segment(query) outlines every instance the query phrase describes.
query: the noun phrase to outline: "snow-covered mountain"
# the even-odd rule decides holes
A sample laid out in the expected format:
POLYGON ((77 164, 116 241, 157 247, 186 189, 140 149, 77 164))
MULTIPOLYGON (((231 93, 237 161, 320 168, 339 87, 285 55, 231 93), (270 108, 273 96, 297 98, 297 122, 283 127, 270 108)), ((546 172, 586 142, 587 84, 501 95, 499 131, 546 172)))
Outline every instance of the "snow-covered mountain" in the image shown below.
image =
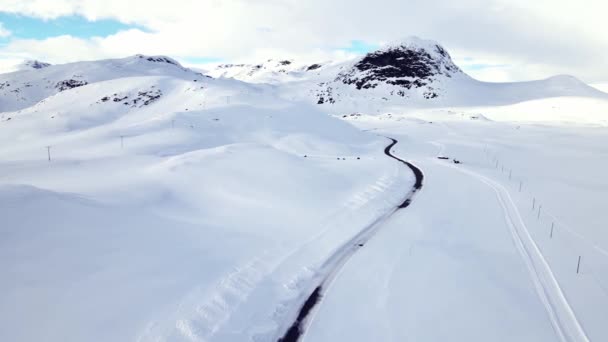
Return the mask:
POLYGON ((542 80, 526 82, 502 83, 492 83, 475 80, 460 69, 453 61, 448 51, 435 41, 412 37, 390 44, 354 60, 338 63, 322 63, 310 65, 299 65, 292 61, 285 61, 286 65, 270 61, 259 65, 221 66, 208 73, 216 77, 231 77, 248 82, 282 84, 285 96, 291 99, 307 100, 324 106, 326 110, 336 113, 355 111, 381 112, 398 106, 419 107, 506 105, 544 98, 568 96, 587 97, 608 99, 607 95, 571 76, 557 76, 542 80))
POLYGON ((316 96, 318 104, 334 104, 353 95, 357 97, 373 97, 385 100, 392 98, 399 97, 413 101, 435 99, 445 95, 445 87, 453 80, 460 82, 470 79, 453 62, 447 51, 435 42, 413 38, 401 42, 387 45, 381 49, 367 54, 361 58, 343 66, 334 78, 333 74, 327 81, 319 83, 316 88, 310 91, 316 96))
POLYGON ((17 66, 15 71, 29 70, 34 69, 40 69, 45 68, 52 65, 49 63, 43 62, 36 60, 26 60, 17 66))
POLYGON ((411 38, 403 42, 389 45, 377 51, 370 53, 346 66, 335 76, 327 74, 327 81, 320 82, 309 89, 309 95, 314 97, 319 104, 326 104, 331 108, 333 104, 339 110, 355 109, 363 103, 368 107, 386 108, 396 106, 423 107, 504 105, 544 98, 565 96, 594 97, 608 99, 607 95, 571 76, 557 76, 542 80, 526 82, 502 83, 491 83, 478 81, 463 72, 452 60, 448 52, 440 45, 433 41, 411 38))
POLYGON ((0 60, 0 74, 26 70, 41 69, 49 66, 52 64, 36 60, 7 59, 3 60, 0 60))
POLYGON ((58 65, 51 65, 35 61, 27 63, 28 67, 22 70, 10 73, 0 74, 0 112, 12 111, 27 108, 48 97, 70 89, 81 87, 85 85, 115 79, 140 76, 168 76, 186 80, 200 80, 206 77, 198 73, 183 67, 176 61, 170 58, 162 56, 151 56, 137 55, 128 58, 105 60, 90 62, 81 62, 58 65))

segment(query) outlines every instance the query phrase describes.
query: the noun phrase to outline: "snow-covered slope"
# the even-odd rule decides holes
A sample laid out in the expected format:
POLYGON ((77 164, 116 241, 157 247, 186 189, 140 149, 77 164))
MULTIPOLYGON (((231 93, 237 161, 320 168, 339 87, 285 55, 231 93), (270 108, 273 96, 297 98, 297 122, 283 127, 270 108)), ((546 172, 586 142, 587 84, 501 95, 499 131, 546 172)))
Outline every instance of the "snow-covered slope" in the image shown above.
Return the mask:
POLYGON ((18 110, 0 112, 0 286, 0 341, 245 341, 274 334, 285 317, 277 313, 297 297, 329 253, 398 203, 403 185, 411 183, 411 175, 381 154, 387 139, 365 133, 310 106, 281 100, 269 85, 251 85, 236 80, 204 78, 165 59, 139 56, 125 59, 77 63, 2 75, 24 100, 9 91, 0 93, 0 103, 18 110), (253 316, 244 325, 240 315, 253 316))
POLYGON ((202 80, 203 76, 182 66, 174 60, 164 56, 149 56, 137 55, 128 58, 90 62, 80 62, 61 65, 30 64, 30 68, 12 73, 0 74, 0 112, 13 111, 29 107, 42 100, 63 91, 102 81, 133 76, 169 76, 182 79, 195 80, 202 80))
POLYGON ((44 62, 36 60, 31 60, 9 59, 5 59, 0 62, 0 74, 4 73, 8 73, 27 70, 40 69, 50 66, 51 64, 44 62))
POLYGON ((608 83, 596 83, 591 85, 593 86, 593 87, 603 92, 608 92, 608 83))
POLYGON ((40 69, 45 68, 51 66, 51 64, 49 63, 43 62, 36 60, 26 60, 20 65, 19 66, 17 71, 26 70, 36 69, 40 69))
MULTIPOLYGON (((608 181, 604 175, 608 167, 608 128, 583 125, 555 125, 549 114, 534 124, 508 122, 515 108, 505 107, 490 118, 502 118, 499 122, 466 115, 456 111, 414 110, 407 114, 348 116, 363 130, 371 130, 400 140, 393 153, 408 159, 424 171, 424 188, 407 209, 399 212, 386 222, 379 234, 348 262, 331 283, 326 284, 319 303, 311 314, 302 341, 527 341, 604 341, 608 339, 608 327, 605 323, 608 305, 608 230, 604 229, 608 214, 604 207, 608 181)), ((587 108, 580 108, 579 113, 584 116, 587 108)))

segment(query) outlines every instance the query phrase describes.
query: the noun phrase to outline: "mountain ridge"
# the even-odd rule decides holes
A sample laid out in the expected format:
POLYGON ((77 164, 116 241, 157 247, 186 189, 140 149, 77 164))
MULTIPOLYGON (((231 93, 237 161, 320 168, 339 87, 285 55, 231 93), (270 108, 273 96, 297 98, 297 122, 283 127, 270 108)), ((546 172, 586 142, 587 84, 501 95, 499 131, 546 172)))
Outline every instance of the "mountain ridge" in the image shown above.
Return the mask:
POLYGON ((399 106, 424 107, 496 105, 505 105, 542 98, 568 96, 596 97, 608 99, 608 95, 588 85, 572 76, 558 75, 541 80, 501 83, 485 82, 474 79, 454 63, 447 49, 437 42, 412 36, 393 42, 357 58, 343 62, 329 62, 310 64, 300 64, 290 59, 290 70, 281 66, 279 70, 268 63, 255 65, 245 64, 224 66, 231 72, 220 73, 216 70, 209 71, 209 75, 216 77, 231 77, 245 82, 281 85, 285 90, 285 97, 312 102, 325 107, 329 112, 355 112, 362 102, 371 102, 373 107, 380 108, 399 106))
POLYGON ((29 62, 30 69, 0 75, 0 113, 23 109, 60 92, 102 81, 130 77, 153 76, 164 76, 196 82, 208 77, 223 79, 233 79, 247 83, 271 85, 276 93, 285 99, 301 101, 319 105, 330 113, 348 113, 363 109, 373 112, 381 112, 397 107, 428 107, 506 105, 543 98, 567 96, 589 97, 608 99, 608 95, 588 85, 572 76, 558 75, 541 80, 521 82, 499 83, 483 82, 472 78, 456 65, 447 50, 435 41, 411 37, 386 45, 361 57, 343 62, 299 63, 291 59, 270 59, 260 64, 221 64, 205 74, 182 66, 178 61, 166 56, 148 56, 139 54, 125 58, 78 62, 56 65, 35 61, 29 62))

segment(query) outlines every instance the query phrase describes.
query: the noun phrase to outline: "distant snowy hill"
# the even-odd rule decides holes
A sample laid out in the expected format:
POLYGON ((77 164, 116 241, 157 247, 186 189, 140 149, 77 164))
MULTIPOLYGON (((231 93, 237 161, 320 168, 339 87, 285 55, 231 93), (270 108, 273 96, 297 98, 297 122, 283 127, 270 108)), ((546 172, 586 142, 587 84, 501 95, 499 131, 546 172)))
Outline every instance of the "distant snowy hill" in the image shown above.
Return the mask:
POLYGON ((234 78, 243 81, 253 83, 269 83, 273 84, 293 81, 309 77, 312 75, 316 75, 330 64, 329 62, 323 63, 304 64, 298 63, 292 60, 277 60, 271 59, 262 63, 256 64, 219 64, 209 70, 206 74, 215 78, 234 78))
POLYGON ((41 69, 50 66, 51 64, 43 62, 36 60, 31 60, 9 59, 4 59, 0 61, 0 74, 5 73, 9 73, 19 71, 37 69, 41 69))
POLYGON ((10 73, 0 74, 0 112, 19 110, 31 106, 48 97, 67 90, 98 82, 121 78, 139 76, 169 76, 184 79, 192 80, 205 78, 200 74, 183 67, 173 59, 161 56, 149 56, 137 55, 131 57, 119 59, 72 63, 61 65, 52 65, 35 61, 25 62, 23 70, 10 73))
POLYGON ((51 65, 52 64, 43 62, 36 60, 27 60, 17 66, 17 71, 25 70, 38 69, 42 69, 51 66, 51 65))

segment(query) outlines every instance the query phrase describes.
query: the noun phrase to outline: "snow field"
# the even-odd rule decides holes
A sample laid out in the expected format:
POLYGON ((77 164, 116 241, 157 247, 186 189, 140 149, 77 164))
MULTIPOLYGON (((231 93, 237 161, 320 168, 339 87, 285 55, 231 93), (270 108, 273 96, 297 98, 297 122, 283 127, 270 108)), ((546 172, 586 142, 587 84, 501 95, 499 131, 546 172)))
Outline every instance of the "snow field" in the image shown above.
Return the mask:
MULTIPOLYGON (((362 132, 309 106, 281 101, 269 86, 253 86, 236 81, 174 76, 174 65, 147 75, 115 72, 115 77, 101 77, 107 67, 82 68, 89 84, 49 95, 39 103, 33 94, 29 106, 2 113, 0 124, 0 189, 2 224, 0 228, 0 276, 8 281, 0 283, 1 340, 20 341, 44 340, 53 341, 140 341, 245 340, 274 334, 286 318, 281 313, 315 277, 321 262, 345 241, 394 205, 401 193, 392 186, 409 182, 410 176, 381 154, 387 140, 362 132), (144 105, 149 96, 141 93, 160 91, 160 97, 144 105), (47 160, 47 146, 51 146, 51 162, 47 160)), ((65 80, 75 71, 71 66, 58 66, 44 72, 65 80)))
MULTIPOLYGON (((513 223, 526 248, 524 255, 532 258, 532 279, 539 278, 541 285, 539 295, 544 300, 558 336, 566 341, 603 340, 607 332, 601 320, 608 298, 605 275, 607 259, 605 233, 601 226, 603 212, 597 210, 603 201, 604 185, 600 174, 605 167, 597 156, 603 154, 605 135, 604 128, 582 124, 570 128, 547 120, 543 125, 472 120, 468 117, 434 112, 430 115, 425 114, 397 116, 393 118, 364 118, 354 121, 358 126, 380 128, 388 134, 406 134, 410 140, 424 142, 433 147, 415 146, 409 152, 433 156, 444 155, 461 160, 463 165, 448 164, 452 169, 474 174, 497 191, 512 219, 506 220, 513 223), (579 255, 582 261, 580 271, 577 275, 577 264, 579 255), (548 149, 546 141, 552 145, 548 149)), ((447 162, 434 160, 441 165, 447 162)))

